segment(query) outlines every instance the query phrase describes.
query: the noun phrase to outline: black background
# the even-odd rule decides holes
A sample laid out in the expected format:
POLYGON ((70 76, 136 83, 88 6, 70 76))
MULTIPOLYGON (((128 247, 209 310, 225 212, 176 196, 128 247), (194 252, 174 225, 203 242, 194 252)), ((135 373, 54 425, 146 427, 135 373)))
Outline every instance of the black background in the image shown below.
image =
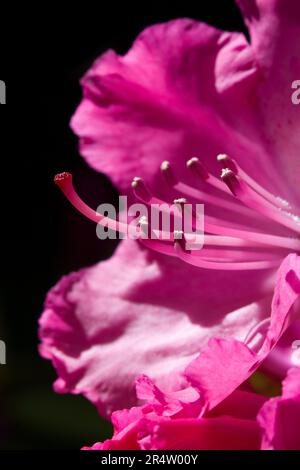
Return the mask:
POLYGON ((109 47, 121 54, 126 52, 134 39, 146 26, 179 17, 190 17, 204 21, 223 29, 244 31, 241 14, 232 0, 194 2, 186 0, 181 2, 134 3, 130 2, 99 2, 62 3, 58 6, 44 4, 37 6, 10 4, 10 11, 1 11, 0 79, 7 82, 7 104, 0 107, 1 203, 1 273, 0 338, 7 343, 7 364, 0 366, 0 446, 4 449, 36 449, 40 448, 77 449, 84 444, 90 444, 109 435, 110 427, 100 420, 92 405, 80 397, 55 395, 51 388, 55 375, 50 364, 38 357, 37 323, 47 291, 62 275, 109 256, 115 247, 112 242, 99 242, 95 235, 95 226, 75 212, 52 183, 54 174, 66 170, 73 172, 77 187, 85 200, 95 208, 100 202, 116 202, 117 193, 106 178, 87 167, 77 152, 77 139, 69 128, 69 120, 81 98, 79 79, 94 59, 109 47))

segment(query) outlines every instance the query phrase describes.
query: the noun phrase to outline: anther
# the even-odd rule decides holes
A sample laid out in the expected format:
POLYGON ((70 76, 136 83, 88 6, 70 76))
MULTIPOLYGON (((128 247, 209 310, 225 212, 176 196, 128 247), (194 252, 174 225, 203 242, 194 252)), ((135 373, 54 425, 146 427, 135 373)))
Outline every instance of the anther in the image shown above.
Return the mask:
POLYGON ((187 249, 186 248, 186 241, 184 232, 181 230, 174 230, 173 235, 174 245, 174 251, 177 255, 177 257, 179 253, 188 253, 187 249))
POLYGON ((166 161, 163 161, 160 168, 163 176, 168 184, 169 185, 172 187, 174 187, 178 182, 175 176, 172 168, 170 162, 166 161))
POLYGON ((149 202, 151 200, 152 196, 150 192, 146 186, 143 180, 139 177, 135 177, 132 181, 131 185, 133 189, 135 196, 139 199, 145 202, 149 202))
POLYGON ((229 168, 233 173, 238 174, 238 169, 233 159, 232 159, 226 154, 219 154, 217 157, 218 164, 219 162, 223 168, 229 168))
POLYGON ((187 200, 184 198, 176 198, 178 199, 174 199, 173 203, 175 204, 182 205, 187 203, 187 200))
POLYGON ((237 194, 240 188, 240 183, 236 175, 232 170, 228 168, 223 168, 221 174, 221 178, 225 183, 228 187, 234 196, 237 196, 237 194))
POLYGON ((149 227, 148 218, 146 216, 142 216, 139 220, 138 224, 140 228, 142 233, 148 238, 149 227))
POLYGON ((197 157, 194 157, 192 158, 186 162, 187 168, 191 169, 197 176, 204 180, 205 180, 209 179, 209 175, 210 176, 208 172, 204 166, 199 160, 197 157))
POLYGON ((174 237, 174 241, 177 241, 182 240, 184 236, 184 232, 180 230, 177 231, 176 229, 173 233, 174 237))

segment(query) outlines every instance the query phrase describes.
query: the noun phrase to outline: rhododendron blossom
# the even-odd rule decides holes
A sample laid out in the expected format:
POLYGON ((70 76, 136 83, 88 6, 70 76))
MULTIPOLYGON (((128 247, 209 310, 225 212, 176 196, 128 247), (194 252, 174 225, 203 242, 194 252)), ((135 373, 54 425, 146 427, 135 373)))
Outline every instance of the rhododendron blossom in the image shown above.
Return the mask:
POLYGON ((265 332, 260 334, 260 343, 250 349, 246 344, 234 340, 212 339, 196 359, 189 364, 185 371, 187 387, 179 391, 164 393, 146 376, 141 376, 136 383, 137 398, 147 403, 141 406, 115 412, 112 416, 114 427, 113 438, 102 443, 97 443, 89 449, 95 450, 148 449, 269 449, 288 450, 300 448, 299 427, 298 421, 300 416, 300 368, 291 369, 283 385, 282 396, 270 399, 239 387, 264 360, 288 324, 292 306, 300 294, 300 282, 294 277, 295 269, 299 269, 300 258, 291 254, 284 262, 279 271, 272 306, 271 320, 265 332))
MULTIPOLYGON (((128 53, 120 57, 111 50, 100 57, 82 79, 83 99, 71 121, 72 128, 79 137, 81 154, 94 169, 107 174, 123 195, 128 195, 148 206, 164 203, 181 205, 187 202, 204 204, 204 244, 201 250, 186 249, 186 233, 171 231, 168 239, 143 237, 136 241, 123 240, 111 258, 94 266, 66 276, 49 292, 40 322, 41 354, 52 362, 58 374, 54 387, 57 392, 81 393, 94 403, 102 414, 108 416, 115 410, 136 405, 137 401, 133 383, 139 377, 137 393, 147 404, 114 414, 115 436, 98 448, 219 448, 295 448, 298 439, 291 433, 283 444, 281 410, 299 413, 299 394, 285 391, 300 378, 295 368, 286 379, 282 397, 269 400, 238 389, 258 366, 283 379, 290 367, 300 365, 291 344, 300 338, 299 302, 300 284, 300 169, 299 108, 291 101, 291 85, 300 75, 300 5, 296 0, 237 0, 250 33, 250 43, 242 33, 225 32, 187 18, 148 27, 136 40, 128 53), (187 441, 173 441, 177 427, 183 428, 187 441), (221 444, 225 432, 229 439, 221 444)), ((56 176, 56 182, 73 205, 86 216, 99 224, 121 232, 128 230, 126 223, 103 216, 86 205, 76 193, 69 172, 56 176)), ((140 234, 151 231, 151 221, 140 218, 140 234)))

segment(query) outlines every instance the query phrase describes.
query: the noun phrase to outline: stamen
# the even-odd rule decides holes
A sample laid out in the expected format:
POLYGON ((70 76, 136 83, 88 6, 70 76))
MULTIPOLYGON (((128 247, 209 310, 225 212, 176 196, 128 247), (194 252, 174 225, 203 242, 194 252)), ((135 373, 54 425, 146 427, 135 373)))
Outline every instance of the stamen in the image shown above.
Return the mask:
MULTIPOLYGON (((71 204, 82 214, 89 219, 104 226, 109 228, 109 229, 133 236, 133 238, 136 238, 136 232, 135 227, 132 227, 126 223, 114 220, 100 214, 91 208, 79 197, 74 188, 72 180, 72 174, 65 172, 55 176, 54 180, 55 184, 59 187, 71 204)), ((173 234, 169 234, 166 232, 160 231, 156 231, 155 235, 160 239, 165 240, 173 240, 173 234)), ((147 217, 142 216, 139 221, 139 225, 142 231, 146 230, 148 223, 147 217)), ((141 188, 140 184, 140 180, 138 180, 139 189, 141 188)), ((146 193, 142 191, 144 197, 146 193)))
MULTIPOLYGON (((173 246, 174 245, 167 242, 162 242, 158 240, 146 239, 141 238, 139 241, 142 245, 149 249, 168 256, 175 257, 177 256, 174 250, 173 246)), ((172 238, 174 238, 174 235, 172 235, 172 238)))
POLYGON ((182 240, 184 236, 184 232, 182 231, 174 231, 174 239, 175 241, 182 240))
POLYGON ((227 185, 232 192, 232 194, 249 207, 293 231, 300 233, 300 217, 294 215, 277 208, 272 204, 250 188, 242 178, 234 174, 232 170, 226 168, 222 170, 221 178, 227 185))
POLYGON ((240 176, 244 181, 258 193, 264 197, 267 200, 273 204, 277 207, 279 207, 283 209, 287 209, 291 207, 289 202, 280 197, 276 196, 263 187, 254 180, 244 171, 241 168, 236 162, 227 155, 223 154, 222 155, 218 155, 217 159, 219 163, 221 163, 222 167, 231 169, 235 174, 240 176))
MULTIPOLYGON (((204 222, 205 231, 212 234, 223 235, 239 239, 246 240, 252 243, 252 246, 262 245, 279 248, 300 251, 300 240, 295 238, 278 236, 265 233, 255 232, 250 230, 246 227, 239 228, 240 226, 236 223, 236 228, 229 225, 221 219, 205 215, 204 222)), ((147 200, 142 198, 146 195, 142 192, 135 192, 136 197, 141 201, 148 205, 154 204, 159 207, 160 212, 165 213, 165 212, 169 213, 168 206, 166 202, 153 196, 149 197, 149 190, 147 194, 147 200)), ((182 200, 186 202, 187 199, 181 198, 176 200, 178 201, 182 200)), ((181 216, 181 211, 176 215, 181 216)), ((231 174, 236 178, 233 173, 231 174)))
POLYGON ((161 167, 162 174, 165 179, 167 183, 170 187, 175 187, 178 182, 178 181, 175 176, 172 168, 169 162, 167 161, 162 162, 160 169, 161 167))
POLYGON ((235 162, 226 154, 219 154, 217 157, 217 161, 221 164, 223 168, 229 168, 233 173, 238 174, 238 170, 235 162))
POLYGON ((204 203, 211 204, 217 207, 226 209, 230 212, 235 212, 242 215, 249 215, 249 210, 246 208, 235 203, 207 193, 198 189, 192 187, 188 185, 177 180, 174 174, 169 162, 164 162, 161 166, 162 173, 168 185, 173 189, 185 195, 198 200, 204 203))
MULTIPOLYGON (((236 250, 232 249, 226 250, 217 250, 209 248, 203 248, 200 250, 190 250, 189 252, 194 257, 201 257, 205 261, 209 262, 214 261, 220 263, 220 259, 223 262, 232 262, 241 261, 245 262, 254 261, 273 261, 278 265, 279 265, 283 257, 276 253, 252 252, 246 252, 243 250, 236 250)), ((174 246, 168 241, 141 239, 139 241, 146 247, 163 254, 171 256, 177 256, 176 249, 174 252, 174 246)), ((171 239, 176 243, 186 239, 182 231, 175 232, 169 236, 171 241, 171 239)), ((184 243, 182 243, 181 248, 186 252, 184 243)), ((256 269, 253 264, 251 268, 256 269)), ((205 244, 207 244, 207 240, 205 238, 205 244)), ((188 247, 193 247, 190 243, 188 247)))
POLYGON ((146 186, 143 180, 139 177, 135 177, 132 182, 131 185, 136 196, 138 198, 148 202, 151 200, 152 196, 150 192, 146 186))
MULTIPOLYGON (((199 249, 199 245, 188 240, 189 233, 185 233, 181 230, 175 230, 171 233, 159 230, 153 230, 146 216, 142 216, 136 226, 113 220, 98 213, 85 204, 74 190, 71 173, 63 173, 55 176, 55 182, 64 193, 70 202, 83 214, 90 219, 112 230, 118 231, 139 240, 143 245, 157 252, 171 256, 175 256, 187 263, 196 267, 221 270, 250 270, 271 269, 276 268, 286 254, 286 250, 300 251, 300 239, 289 236, 279 236, 272 233, 254 232, 247 227, 232 221, 205 215, 204 222, 205 231, 203 248, 199 249)), ((238 164, 226 154, 217 157, 223 168, 221 176, 222 182, 208 172, 204 165, 195 156, 187 162, 187 167, 199 178, 216 189, 226 192, 227 196, 232 194, 237 198, 235 202, 199 190, 177 180, 170 163, 166 161, 162 163, 161 168, 162 173, 168 185, 178 192, 206 203, 211 204, 248 217, 257 223, 257 218, 261 219, 266 217, 295 232, 300 233, 300 218, 296 215, 285 211, 289 205, 286 201, 281 200, 263 188, 240 168, 238 164)), ((159 212, 166 213, 177 221, 183 217, 183 208, 188 201, 182 197, 174 199, 172 206, 152 195, 142 178, 135 177, 132 182, 132 188, 137 199, 152 207, 154 204, 159 212)), ((192 230, 197 226, 197 215, 192 208, 192 230)))
POLYGON ((153 230, 149 224, 148 218, 145 216, 143 216, 139 219, 138 226, 140 230, 140 238, 138 238, 143 240, 147 239, 150 239, 155 241, 160 240, 164 241, 165 242, 169 241, 173 242, 173 233, 168 232, 159 230, 153 230))
POLYGON ((220 262, 212 261, 205 259, 193 255, 193 252, 188 252, 183 248, 183 244, 176 242, 174 245, 174 249, 180 259, 189 264, 194 266, 208 269, 221 270, 251 270, 270 269, 274 268, 278 266, 278 260, 249 261, 243 262, 220 262))
POLYGON ((222 171, 221 176, 221 178, 226 184, 234 196, 237 196, 237 192, 238 192, 240 188, 240 184, 238 179, 237 179, 236 175, 233 171, 228 168, 224 168, 222 171))
MULTIPOLYGON (((132 186, 134 194, 138 200, 151 207, 151 208, 155 208, 160 211, 158 212, 170 214, 170 204, 152 195, 141 178, 135 177, 132 182, 132 186)), ((185 201, 185 199, 181 198, 176 200, 179 203, 174 203, 173 207, 174 211, 173 216, 176 217, 182 217, 182 210, 177 206, 180 206, 179 201, 185 201)))
POLYGON ((211 176, 204 166, 199 160, 197 157, 194 157, 190 159, 186 162, 187 168, 194 170, 192 171, 203 180, 208 180, 211 176))
POLYGON ((231 249, 224 249, 224 247, 219 247, 223 249, 214 249, 209 247, 198 250, 191 250, 194 256, 199 256, 205 259, 218 261, 219 263, 220 260, 228 262, 243 261, 250 261, 273 260, 279 264, 283 257, 283 255, 279 253, 256 251, 249 251, 238 249, 231 249))
POLYGON ((220 180, 208 172, 204 166, 200 162, 198 158, 196 157, 191 158, 193 159, 188 160, 186 164, 188 169, 192 171, 196 177, 200 178, 203 181, 209 184, 220 191, 227 193, 225 194, 230 194, 230 192, 225 185, 225 192, 224 190, 224 186, 220 180))
POLYGON ((255 243, 261 245, 270 245, 271 247, 275 247, 299 251, 300 249, 300 240, 295 238, 289 237, 283 237, 264 233, 254 232, 247 230, 241 230, 226 226, 220 225, 220 221, 217 223, 214 222, 219 220, 209 216, 205 216, 204 223, 206 231, 214 234, 221 235, 225 235, 251 241, 255 243))
POLYGON ((139 227, 141 231, 141 237, 145 236, 146 237, 148 238, 149 234, 149 227, 148 218, 146 216, 142 216, 139 220, 139 227))
POLYGON ((146 216, 142 216, 139 220, 139 224, 140 226, 144 225, 148 225, 148 218, 146 216))
POLYGON ((187 202, 186 198, 178 198, 173 200, 174 204, 177 204, 181 206, 187 203, 187 202))
POLYGON ((204 237, 204 246, 209 245, 216 246, 225 247, 227 246, 236 248, 240 247, 247 248, 266 248, 257 242, 253 242, 242 238, 238 238, 229 236, 217 235, 213 235, 205 234, 204 237))
MULTIPOLYGON (((194 174, 199 177, 204 181, 214 188, 227 194, 227 196, 232 195, 232 192, 227 185, 223 185, 219 179, 207 172, 208 177, 204 180, 201 176, 203 170, 199 171, 198 166, 199 160, 195 157, 187 162, 187 167, 193 170, 194 174)), ((236 206, 235 211, 247 216, 251 219, 253 219, 254 213, 251 208, 243 206, 236 206)), ((230 161, 229 157, 226 155, 219 155, 219 161, 227 161, 234 174, 236 174, 237 169, 234 163, 230 161)), ((260 214, 257 214, 257 218, 260 223, 263 219, 260 214)), ((204 168, 202 164, 200 168, 204 168)))

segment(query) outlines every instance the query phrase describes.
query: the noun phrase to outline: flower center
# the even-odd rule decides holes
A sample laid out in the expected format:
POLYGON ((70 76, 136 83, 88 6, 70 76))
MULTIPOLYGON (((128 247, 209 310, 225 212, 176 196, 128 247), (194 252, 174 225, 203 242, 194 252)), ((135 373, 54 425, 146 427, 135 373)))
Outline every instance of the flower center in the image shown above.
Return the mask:
MULTIPOLYGON (((135 197, 145 205, 158 207, 162 212, 171 210, 174 206, 180 209, 189 199, 205 204, 204 229, 204 244, 201 250, 190 249, 190 244, 186 244, 188 234, 178 229, 168 233, 157 231, 155 238, 144 236, 153 230, 146 216, 139 220, 139 241, 148 248, 167 255, 177 257, 191 265, 208 269, 231 270, 269 269, 276 268, 284 257, 291 251, 300 252, 300 217, 288 201, 274 195, 243 171, 237 163, 227 155, 220 155, 216 158, 222 167, 221 180, 212 175, 196 157, 187 161, 187 167, 193 174, 199 184, 209 187, 207 191, 185 184, 177 179, 169 162, 162 162, 161 172, 168 187, 181 195, 171 205, 152 195, 142 179, 136 176, 131 183, 135 197), (217 208, 217 214, 222 210, 222 217, 209 214, 217 208), (223 217, 225 213, 231 215, 223 217)), ((55 176, 55 182, 73 205, 88 218, 108 228, 136 238, 136 228, 130 224, 101 215, 85 204, 74 190, 71 173, 63 173, 55 176)), ((197 214, 192 210, 192 222, 195 227, 197 220, 197 214)), ((179 210, 174 217, 181 217, 184 212, 179 210)))

